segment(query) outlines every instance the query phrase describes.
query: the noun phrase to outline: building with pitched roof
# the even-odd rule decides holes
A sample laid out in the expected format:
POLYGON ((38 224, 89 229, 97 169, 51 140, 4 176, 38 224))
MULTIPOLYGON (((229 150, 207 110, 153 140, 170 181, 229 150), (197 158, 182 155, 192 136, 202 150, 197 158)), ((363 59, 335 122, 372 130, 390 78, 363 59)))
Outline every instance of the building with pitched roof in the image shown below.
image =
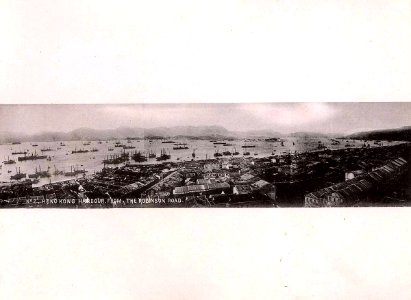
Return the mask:
POLYGON ((384 165, 374 169, 373 171, 366 173, 360 174, 344 182, 338 183, 320 190, 306 194, 305 197, 305 207, 325 207, 346 206, 357 202, 365 198, 369 195, 369 192, 378 186, 391 182, 406 172, 408 167, 408 162, 401 157, 390 161, 384 165))

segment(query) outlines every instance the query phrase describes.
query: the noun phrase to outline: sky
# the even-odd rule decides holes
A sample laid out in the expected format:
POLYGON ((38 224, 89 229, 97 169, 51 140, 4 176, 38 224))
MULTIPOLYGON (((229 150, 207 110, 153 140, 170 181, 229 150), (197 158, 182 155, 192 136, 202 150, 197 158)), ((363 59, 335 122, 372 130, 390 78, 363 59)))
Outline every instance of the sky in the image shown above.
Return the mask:
POLYGON ((269 129, 284 133, 300 131, 310 131, 328 133, 350 133, 365 130, 395 128, 411 125, 411 103, 349 103, 260 103, 214 104, 156 104, 92 105, 0 105, 0 131, 9 131, 31 133, 46 131, 68 131, 83 127, 99 129, 112 129, 124 126, 150 128, 156 127, 217 125, 222 126, 229 130, 238 131, 269 129))
POLYGON ((286 0, 211 0, 207 1, 177 0, 132 1, 120 0, 47 0, 27 1, 1 0, 0 8, 0 102, 5 103, 73 103, 198 102, 243 102, 314 101, 318 102, 339 101, 411 101, 411 2, 407 0, 344 0, 318 0, 308 1, 286 0))

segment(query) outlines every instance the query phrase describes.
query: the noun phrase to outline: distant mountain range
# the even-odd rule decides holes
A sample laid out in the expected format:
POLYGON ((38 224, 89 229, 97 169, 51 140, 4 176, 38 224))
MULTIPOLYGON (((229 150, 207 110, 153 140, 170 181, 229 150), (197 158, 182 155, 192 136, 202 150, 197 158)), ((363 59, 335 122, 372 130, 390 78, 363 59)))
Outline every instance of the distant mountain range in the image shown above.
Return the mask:
POLYGON ((275 137, 285 136, 278 132, 271 130, 230 131, 223 127, 219 126, 176 126, 173 127, 139 128, 127 127, 120 127, 116 129, 109 129, 105 130, 88 128, 79 128, 69 132, 44 132, 37 134, 29 135, 21 133, 0 132, 0 143, 23 142, 59 141, 82 140, 107 140, 112 139, 143 138, 155 139, 164 138, 178 138, 201 139, 207 140, 216 139, 260 138, 275 137))
MULTIPOLYGON (((62 141, 85 140, 106 140, 115 139, 138 138, 160 139, 161 138, 183 138, 208 140, 215 139, 261 138, 268 138, 289 136, 294 137, 308 138, 313 137, 342 137, 342 134, 326 134, 311 132, 297 132, 284 135, 278 132, 271 130, 230 131, 223 127, 219 126, 176 126, 174 127, 158 127, 154 128, 124 127, 120 127, 116 129, 109 129, 105 130, 88 128, 79 128, 69 132, 55 132, 49 131, 31 135, 22 133, 0 132, 0 143, 23 142, 62 141)), ((379 139, 402 140, 411 140, 411 127, 405 127, 398 129, 355 133, 347 137, 362 139, 379 139)))
POLYGON ((396 129, 378 130, 362 132, 355 133, 348 136, 350 138, 356 139, 379 140, 405 141, 411 141, 411 126, 406 126, 404 127, 398 128, 396 129))

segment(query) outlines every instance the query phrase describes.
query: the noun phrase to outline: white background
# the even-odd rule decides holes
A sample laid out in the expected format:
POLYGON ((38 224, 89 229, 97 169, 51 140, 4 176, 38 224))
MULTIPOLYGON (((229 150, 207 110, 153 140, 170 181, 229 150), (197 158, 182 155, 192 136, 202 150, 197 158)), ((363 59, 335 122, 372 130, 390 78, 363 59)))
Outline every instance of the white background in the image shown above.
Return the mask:
MULTIPOLYGON (((409 101, 411 94, 411 10, 409 1, 146 1, 2 1, 0 5, 0 95, 2 103, 58 103, 169 102, 389 101, 409 101)), ((411 287, 410 210, 402 208, 348 209, 198 209, 26 210, 0 210, 0 299, 353 299, 409 299, 411 287)))

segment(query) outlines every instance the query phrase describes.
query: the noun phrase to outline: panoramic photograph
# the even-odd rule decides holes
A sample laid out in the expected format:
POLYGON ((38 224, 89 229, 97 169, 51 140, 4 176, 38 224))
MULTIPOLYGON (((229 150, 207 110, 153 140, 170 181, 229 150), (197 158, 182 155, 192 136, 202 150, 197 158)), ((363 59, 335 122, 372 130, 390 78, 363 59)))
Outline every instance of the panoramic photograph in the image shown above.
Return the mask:
POLYGON ((409 166, 411 133, 411 103, 346 103, 161 104, 83 105, 0 105, 0 208, 117 208, 172 207, 279 207, 334 207, 411 206, 411 175, 409 166))

